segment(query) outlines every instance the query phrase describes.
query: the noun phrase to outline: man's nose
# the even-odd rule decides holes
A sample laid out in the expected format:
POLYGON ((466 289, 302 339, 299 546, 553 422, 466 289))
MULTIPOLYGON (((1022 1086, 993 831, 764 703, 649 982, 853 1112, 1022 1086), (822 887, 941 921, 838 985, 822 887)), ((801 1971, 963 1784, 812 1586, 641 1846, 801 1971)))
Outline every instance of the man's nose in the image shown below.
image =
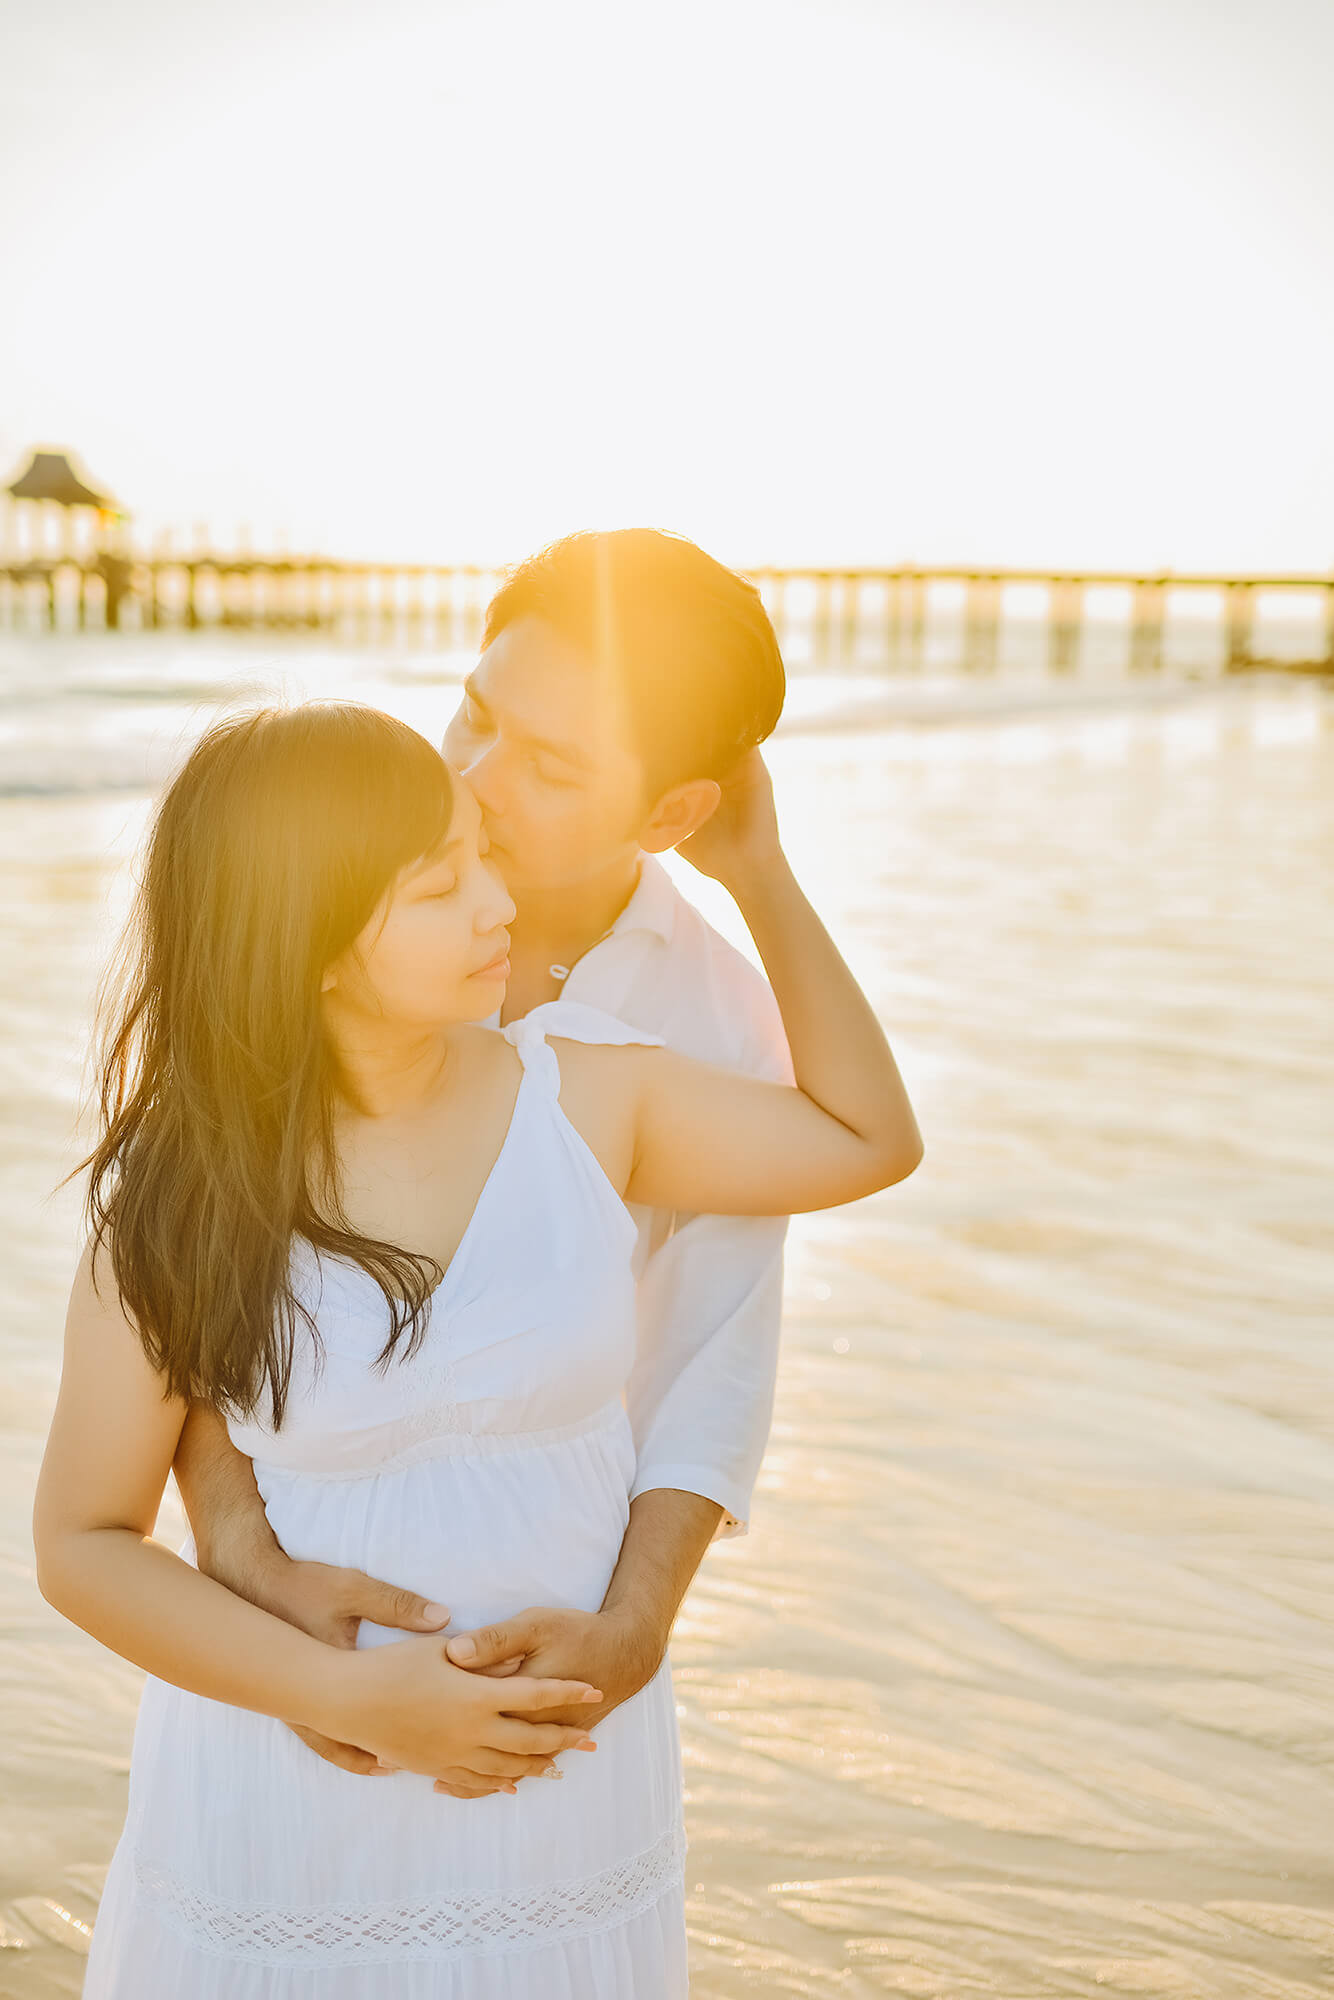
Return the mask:
POLYGON ((493 744, 486 749, 470 764, 465 767, 463 773, 483 813, 484 821, 500 815, 503 811, 499 766, 497 756, 497 746, 493 744))

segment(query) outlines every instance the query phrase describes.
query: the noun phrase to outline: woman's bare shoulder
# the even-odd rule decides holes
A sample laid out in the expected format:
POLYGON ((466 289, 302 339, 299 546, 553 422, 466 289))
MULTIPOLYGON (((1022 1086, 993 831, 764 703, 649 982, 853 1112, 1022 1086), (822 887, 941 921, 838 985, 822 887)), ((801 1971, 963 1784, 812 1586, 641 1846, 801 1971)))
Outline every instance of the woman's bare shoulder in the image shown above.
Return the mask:
POLYGON ((517 1072, 521 1066, 521 1058, 513 1045, 500 1030, 482 1023, 460 1023, 449 1031, 449 1048, 473 1076, 498 1079, 517 1072))

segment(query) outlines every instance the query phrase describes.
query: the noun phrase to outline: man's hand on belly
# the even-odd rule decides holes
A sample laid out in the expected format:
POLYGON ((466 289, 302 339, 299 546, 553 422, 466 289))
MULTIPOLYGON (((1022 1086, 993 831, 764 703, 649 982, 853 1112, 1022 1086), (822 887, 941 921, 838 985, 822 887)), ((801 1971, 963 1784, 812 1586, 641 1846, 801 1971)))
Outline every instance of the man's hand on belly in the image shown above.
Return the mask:
MULTIPOLYGON (((594 1613, 559 1607, 534 1607, 500 1623, 450 1638, 446 1650, 451 1663, 487 1675, 517 1674, 587 1681, 603 1692, 601 1705, 581 1705, 579 1712, 554 1708, 534 1713, 533 1719, 592 1727, 646 1685, 662 1662, 664 1647, 660 1628, 622 1612, 604 1610, 594 1613)), ((480 1797, 498 1789, 495 1781, 480 1773, 458 1770, 438 1780, 434 1789, 458 1797, 480 1797)))
MULTIPOLYGON (((633 1499, 620 1554, 599 1613, 539 1606, 497 1625, 454 1635, 446 1648, 452 1663, 483 1673, 521 1672, 583 1679, 602 1691, 602 1705, 585 1707, 577 1720, 590 1727, 647 1684, 661 1665, 678 1607, 723 1514, 722 1505, 689 1491, 652 1488, 633 1499)), ((445 1773, 437 1788, 461 1797, 483 1796, 496 1786, 474 1772, 445 1773)), ((552 1711, 552 1719, 567 1720, 564 1711, 552 1711)))

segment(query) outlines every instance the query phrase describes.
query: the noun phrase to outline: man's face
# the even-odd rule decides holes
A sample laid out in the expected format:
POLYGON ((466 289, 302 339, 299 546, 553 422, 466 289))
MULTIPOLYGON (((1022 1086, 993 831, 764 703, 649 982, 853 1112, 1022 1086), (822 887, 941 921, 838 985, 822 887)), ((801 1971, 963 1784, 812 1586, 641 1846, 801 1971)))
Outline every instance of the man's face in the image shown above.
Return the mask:
POLYGON ((618 687, 547 624, 530 616, 511 623, 482 654, 443 741, 445 758, 465 775, 481 807, 493 856, 514 894, 573 887, 604 874, 637 851, 651 802, 645 798, 643 768, 629 741, 618 687))

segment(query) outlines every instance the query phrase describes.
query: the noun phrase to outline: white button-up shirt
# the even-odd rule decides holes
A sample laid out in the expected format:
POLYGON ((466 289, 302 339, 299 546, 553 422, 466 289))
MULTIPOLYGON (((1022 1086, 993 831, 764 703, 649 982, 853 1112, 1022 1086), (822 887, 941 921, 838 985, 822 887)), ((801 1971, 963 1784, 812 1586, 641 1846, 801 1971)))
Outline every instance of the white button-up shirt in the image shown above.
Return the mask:
MULTIPOLYGON (((724 1507, 719 1536, 744 1533, 771 1420, 778 1353, 785 1218, 694 1215, 631 1207, 640 1235, 635 1255, 638 1307, 638 1352, 627 1390, 627 1407, 638 1452, 632 1498, 656 1488, 698 1493, 724 1507)), ((777 1003, 762 973, 714 930, 656 860, 646 855, 636 890, 607 936, 578 960, 561 993, 650 1032, 684 1055, 771 1080, 791 1082, 792 1068, 777 1003)))

